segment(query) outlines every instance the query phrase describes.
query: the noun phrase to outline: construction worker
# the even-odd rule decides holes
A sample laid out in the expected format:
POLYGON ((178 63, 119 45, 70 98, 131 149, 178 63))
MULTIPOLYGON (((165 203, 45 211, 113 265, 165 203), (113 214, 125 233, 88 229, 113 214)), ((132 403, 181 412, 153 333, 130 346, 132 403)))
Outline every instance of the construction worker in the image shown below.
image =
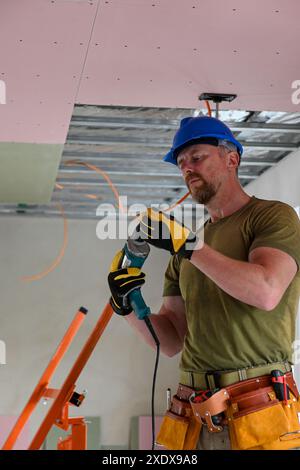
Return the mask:
MULTIPOLYGON (((173 146, 163 160, 178 166, 194 200, 205 205, 210 217, 199 237, 183 226, 181 239, 174 235, 180 224, 165 214, 150 209, 141 216, 137 231, 150 244, 169 251, 172 255, 165 274, 163 302, 159 313, 149 316, 159 338, 162 352, 171 357, 181 352, 179 388, 157 438, 158 442, 170 449, 284 449, 300 447, 298 413, 300 409, 297 390, 291 374, 292 346, 295 336, 295 324, 300 292, 300 222, 294 209, 284 203, 251 197, 243 190, 238 179, 238 168, 243 151, 242 145, 236 140, 228 127, 219 120, 211 117, 183 118, 173 141, 173 146), (209 390, 213 397, 217 390, 230 390, 231 385, 236 392, 229 392, 232 400, 227 400, 227 409, 222 413, 223 423, 217 432, 205 424, 202 428, 188 408, 191 393, 209 390), (272 370, 283 377, 278 387, 284 386, 285 400, 280 399, 271 379, 272 370), (260 376, 268 387, 260 388, 260 376), (191 423, 187 423, 192 414, 191 423)), ((138 268, 118 269, 121 252, 114 257, 109 278, 111 303, 116 313, 123 315, 150 345, 154 346, 153 340, 143 322, 136 318, 128 301, 128 293, 145 282, 145 276, 138 268)))

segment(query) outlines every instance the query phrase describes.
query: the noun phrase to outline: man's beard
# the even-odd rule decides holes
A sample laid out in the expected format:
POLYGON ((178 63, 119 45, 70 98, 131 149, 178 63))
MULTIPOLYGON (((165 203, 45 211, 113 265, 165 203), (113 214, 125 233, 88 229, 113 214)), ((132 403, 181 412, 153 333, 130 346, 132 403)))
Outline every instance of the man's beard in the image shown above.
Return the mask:
POLYGON ((187 185, 191 193, 192 197, 196 202, 200 204, 207 205, 215 195, 216 195, 217 191, 215 187, 212 183, 209 183, 203 179, 203 178, 198 175, 192 175, 194 176, 189 176, 189 178, 186 182, 187 185), (199 187, 197 186, 198 182, 197 182, 190 187, 188 183, 188 181, 193 179, 194 178, 199 178, 199 179, 202 183, 199 187))

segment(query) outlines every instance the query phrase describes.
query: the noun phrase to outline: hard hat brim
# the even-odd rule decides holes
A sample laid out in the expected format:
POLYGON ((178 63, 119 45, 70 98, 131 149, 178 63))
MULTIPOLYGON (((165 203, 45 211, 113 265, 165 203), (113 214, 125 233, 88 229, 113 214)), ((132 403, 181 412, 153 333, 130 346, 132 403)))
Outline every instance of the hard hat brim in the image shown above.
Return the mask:
MULTIPOLYGON (((179 152, 185 148, 191 145, 194 145, 198 143, 206 143, 210 144, 211 145, 215 145, 210 143, 209 143, 209 139, 212 138, 223 140, 224 140, 224 135, 210 134, 212 135, 206 135, 205 137, 192 139, 186 142, 182 145, 181 146, 176 148, 172 148, 165 156, 162 160, 171 163, 177 166, 177 157, 179 152)), ((240 157, 242 157, 241 156, 243 152, 243 148, 241 144, 236 139, 232 138, 230 139, 225 139, 227 140, 236 146, 240 157)))

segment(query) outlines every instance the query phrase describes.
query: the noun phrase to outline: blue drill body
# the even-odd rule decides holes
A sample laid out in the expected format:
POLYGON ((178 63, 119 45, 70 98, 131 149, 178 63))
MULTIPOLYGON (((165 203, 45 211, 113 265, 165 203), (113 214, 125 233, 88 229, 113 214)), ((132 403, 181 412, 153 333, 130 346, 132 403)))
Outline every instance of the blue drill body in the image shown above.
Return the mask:
MULTIPOLYGON (((142 268, 143 265, 150 251, 149 245, 144 241, 133 240, 129 238, 127 242, 124 247, 124 255, 122 263, 122 268, 129 267, 133 267, 142 268)), ((146 318, 151 313, 150 309, 146 304, 142 296, 140 288, 137 288, 129 294, 129 300, 132 307, 137 317, 142 320, 146 318)))

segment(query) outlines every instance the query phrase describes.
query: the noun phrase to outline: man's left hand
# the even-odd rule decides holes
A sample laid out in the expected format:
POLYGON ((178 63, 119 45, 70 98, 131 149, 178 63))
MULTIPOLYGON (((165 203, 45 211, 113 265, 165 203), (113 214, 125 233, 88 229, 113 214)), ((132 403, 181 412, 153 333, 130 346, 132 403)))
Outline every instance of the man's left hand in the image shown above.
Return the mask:
POLYGON ((189 259, 193 252, 198 241, 196 235, 171 215, 167 216, 165 213, 148 208, 146 212, 142 213, 139 217, 140 223, 136 226, 136 231, 139 237, 155 247, 164 249, 170 252, 172 255, 179 254, 189 259))

